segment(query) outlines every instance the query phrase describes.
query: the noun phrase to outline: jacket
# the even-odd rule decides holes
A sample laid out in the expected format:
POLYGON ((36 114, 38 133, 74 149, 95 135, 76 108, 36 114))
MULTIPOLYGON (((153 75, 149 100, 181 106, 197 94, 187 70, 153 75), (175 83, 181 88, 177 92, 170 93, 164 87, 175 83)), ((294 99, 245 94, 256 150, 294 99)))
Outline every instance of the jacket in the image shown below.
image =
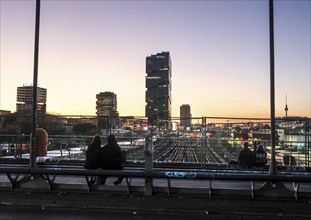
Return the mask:
POLYGON ((123 167, 123 162, 125 162, 125 159, 123 158, 121 150, 119 146, 115 141, 111 141, 101 149, 101 168, 104 169, 114 170, 117 169, 122 169, 123 167))

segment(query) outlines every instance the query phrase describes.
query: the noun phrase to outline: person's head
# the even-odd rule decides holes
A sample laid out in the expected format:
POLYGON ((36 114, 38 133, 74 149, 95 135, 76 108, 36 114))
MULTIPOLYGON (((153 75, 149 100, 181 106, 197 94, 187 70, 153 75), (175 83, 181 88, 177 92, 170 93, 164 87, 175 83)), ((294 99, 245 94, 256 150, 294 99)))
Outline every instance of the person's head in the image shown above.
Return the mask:
POLYGON ((116 142, 115 136, 112 134, 108 136, 107 139, 108 143, 112 142, 116 142))
POLYGON ((248 142, 244 142, 244 149, 248 149, 248 144, 249 146, 248 142))
POLYGON ((99 134, 96 134, 93 138, 92 142, 94 143, 101 144, 101 138, 99 134))
POLYGON ((258 151, 264 151, 264 149, 262 145, 259 145, 258 147, 258 151))

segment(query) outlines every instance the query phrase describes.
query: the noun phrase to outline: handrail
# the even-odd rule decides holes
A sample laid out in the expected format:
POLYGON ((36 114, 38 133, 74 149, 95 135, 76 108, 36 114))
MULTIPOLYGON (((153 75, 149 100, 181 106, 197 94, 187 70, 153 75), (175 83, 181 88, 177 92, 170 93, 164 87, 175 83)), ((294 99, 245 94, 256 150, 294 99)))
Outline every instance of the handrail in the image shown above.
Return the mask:
POLYGON ((219 180, 229 180, 252 181, 281 182, 290 182, 311 183, 311 173, 305 173, 293 174, 288 172, 286 173, 279 173, 276 175, 269 175, 268 173, 234 172, 213 172, 191 171, 186 170, 175 171, 161 170, 159 169, 151 171, 139 170, 135 169, 129 170, 104 170, 100 169, 94 170, 90 170, 82 168, 79 169, 75 168, 38 168, 20 167, 16 168, 8 167, 0 167, 0 173, 7 174, 18 174, 41 175, 56 175, 91 176, 119 176, 130 177, 153 178, 161 178, 184 179, 196 179, 219 180))

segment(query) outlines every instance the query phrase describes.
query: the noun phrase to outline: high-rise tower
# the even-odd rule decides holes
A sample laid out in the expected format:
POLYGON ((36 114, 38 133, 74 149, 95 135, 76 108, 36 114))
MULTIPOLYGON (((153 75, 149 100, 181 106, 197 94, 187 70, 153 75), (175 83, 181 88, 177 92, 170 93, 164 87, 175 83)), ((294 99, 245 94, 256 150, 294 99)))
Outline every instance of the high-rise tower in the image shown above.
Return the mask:
POLYGON ((172 70, 171 60, 169 52, 156 53, 158 54, 146 57, 146 74, 147 72, 146 81, 146 110, 145 108, 146 117, 148 117, 148 121, 149 125, 166 126, 171 119, 171 92, 172 84, 171 80, 172 70))
POLYGON ((180 124, 183 128, 190 127, 191 127, 191 114, 190 105, 186 104, 182 104, 184 105, 180 106, 180 124))
MULTIPOLYGON (((17 98, 16 111, 22 114, 30 114, 32 113, 33 103, 33 86, 31 85, 24 85, 21 87, 17 87, 17 98)), ((37 87, 37 106, 38 114, 46 114, 46 105, 47 93, 47 89, 43 88, 37 87)))
POLYGON ((117 110, 117 95, 112 92, 111 92, 105 91, 107 92, 102 92, 96 95, 96 100, 97 98, 96 105, 96 114, 99 119, 99 127, 104 128, 111 128, 118 127, 119 121, 119 114, 117 110))

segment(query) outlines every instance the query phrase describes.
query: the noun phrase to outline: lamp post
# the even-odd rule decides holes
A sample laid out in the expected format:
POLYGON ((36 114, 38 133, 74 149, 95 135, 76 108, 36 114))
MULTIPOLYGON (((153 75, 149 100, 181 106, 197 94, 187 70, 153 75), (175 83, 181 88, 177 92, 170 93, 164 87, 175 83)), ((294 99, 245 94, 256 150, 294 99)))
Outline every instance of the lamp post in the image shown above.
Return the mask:
POLYGON ((39 37, 40 17, 40 0, 36 0, 36 11, 35 30, 35 34, 34 55, 34 64, 33 85, 33 98, 32 123, 32 137, 31 142, 32 142, 31 146, 30 157, 30 167, 32 168, 36 167, 36 157, 35 153, 36 143, 36 138, 37 118, 37 87, 38 71, 38 67, 39 47, 39 37))
POLYGON ((276 137, 275 128, 275 90, 274 67, 274 12, 273 14, 274 9, 273 0, 269 0, 269 24, 270 44, 270 102, 271 122, 271 162, 269 172, 272 175, 276 175, 276 169, 275 150, 275 141, 276 137))

